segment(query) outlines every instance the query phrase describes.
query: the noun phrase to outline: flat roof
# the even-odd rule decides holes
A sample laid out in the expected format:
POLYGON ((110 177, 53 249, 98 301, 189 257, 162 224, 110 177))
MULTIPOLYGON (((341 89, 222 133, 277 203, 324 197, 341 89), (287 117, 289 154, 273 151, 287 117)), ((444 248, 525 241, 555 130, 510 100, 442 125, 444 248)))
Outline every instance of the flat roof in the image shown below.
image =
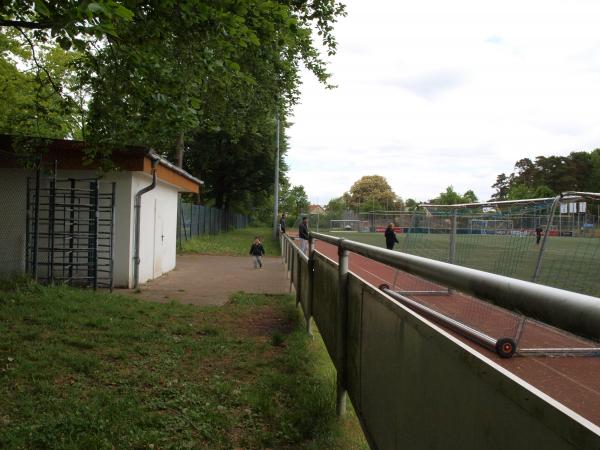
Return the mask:
MULTIPOLYGON (((15 147, 31 147, 27 150, 42 153, 42 162, 50 166, 56 161, 59 170, 93 170, 102 167, 102 155, 91 161, 87 158, 86 152, 93 150, 93 145, 84 141, 5 135, 0 135, 0 149, 4 157, 0 158, 0 168, 6 168, 23 167, 24 165, 15 151, 15 147)), ((152 160, 158 163, 156 168, 157 178, 173 185, 183 192, 197 193, 204 182, 173 164, 151 149, 135 146, 124 146, 110 150, 110 162, 119 169, 125 171, 139 171, 152 174, 152 160)))

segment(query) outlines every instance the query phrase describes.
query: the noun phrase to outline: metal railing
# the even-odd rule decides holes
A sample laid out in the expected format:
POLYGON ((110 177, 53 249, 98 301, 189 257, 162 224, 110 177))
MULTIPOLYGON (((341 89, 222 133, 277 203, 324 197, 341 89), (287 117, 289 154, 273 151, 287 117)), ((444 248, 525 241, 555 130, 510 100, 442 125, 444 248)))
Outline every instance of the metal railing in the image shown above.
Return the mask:
POLYGON ((531 442, 542 443, 544 448, 600 448, 600 429, 484 357, 462 342, 419 316, 380 288, 373 286, 348 270, 348 254, 353 252, 402 270, 510 308, 522 308, 544 320, 590 337, 600 338, 600 301, 596 298, 418 257, 317 233, 310 233, 309 255, 304 255, 289 236, 281 235, 282 258, 288 269, 291 283, 296 289, 296 302, 300 305, 310 333, 313 320, 316 324, 337 372, 337 414, 344 415, 346 398, 350 398, 371 447, 375 449, 484 448, 488 449, 527 448, 531 442), (335 245, 338 250, 338 261, 333 261, 314 249, 317 239, 335 245), (466 423, 470 424, 468 433, 461 432, 466 423))

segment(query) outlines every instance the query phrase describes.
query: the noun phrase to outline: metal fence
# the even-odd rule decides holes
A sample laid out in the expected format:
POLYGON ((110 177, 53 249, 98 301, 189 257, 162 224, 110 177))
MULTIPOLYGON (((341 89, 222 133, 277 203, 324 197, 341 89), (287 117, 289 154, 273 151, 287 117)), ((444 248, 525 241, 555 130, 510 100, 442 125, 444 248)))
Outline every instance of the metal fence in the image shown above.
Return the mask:
POLYGON ((425 205, 426 209, 412 212, 365 213, 360 215, 360 220, 332 221, 336 227, 347 228, 351 231, 367 231, 380 233, 362 233, 352 238, 363 242, 383 246, 384 241, 381 233, 389 223, 393 223, 399 242, 397 249, 407 253, 511 277, 596 296, 600 296, 600 231, 598 220, 600 213, 600 194, 588 193, 565 193, 553 198, 481 204, 455 205, 425 205), (542 232, 538 239, 536 228, 542 232))
MULTIPOLYGON (((25 262, 26 242, 25 233, 26 227, 27 195, 27 191, 25 187, 24 175, 11 173, 11 177, 4 174, 0 178, 0 211, 2 211, 2 215, 0 219, 0 261, 2 265, 0 272, 0 277, 25 273, 25 262), (20 180, 17 176, 21 176, 20 180)), ((2 161, 2 152, 0 152, 0 164, 2 161)))
POLYGON ((313 319, 318 327, 337 372, 337 406, 339 415, 345 411, 346 395, 350 398, 372 449, 440 449, 445 448, 482 449, 530 448, 533 441, 540 448, 565 449, 600 449, 600 429, 563 406, 542 394, 509 372, 498 367, 463 343, 420 317, 385 293, 348 270, 348 251, 356 253, 467 293, 476 294, 493 301, 531 309, 540 308, 548 320, 600 338, 600 306, 596 299, 585 296, 401 253, 388 251, 372 246, 319 234, 311 234, 309 256, 305 255, 286 234, 281 236, 282 254, 310 333, 313 319), (314 250, 315 238, 337 246, 339 263, 314 250))
POLYGON ((248 216, 243 215, 226 211, 216 208, 184 202, 180 200, 178 207, 178 218, 177 237, 178 245, 197 236, 208 234, 218 234, 218 233, 247 227, 249 223, 248 216))

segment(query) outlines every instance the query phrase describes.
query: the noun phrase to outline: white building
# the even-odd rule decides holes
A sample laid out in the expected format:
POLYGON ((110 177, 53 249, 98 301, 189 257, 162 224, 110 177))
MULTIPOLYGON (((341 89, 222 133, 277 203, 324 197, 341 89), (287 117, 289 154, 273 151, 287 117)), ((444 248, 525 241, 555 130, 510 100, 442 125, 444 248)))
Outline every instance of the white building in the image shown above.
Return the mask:
MULTIPOLYGON (((56 167, 56 178, 64 180, 99 179, 101 193, 109 194, 114 182, 114 214, 112 220, 112 243, 107 255, 111 255, 112 282, 115 287, 134 287, 136 283, 136 261, 139 261, 137 281, 141 283, 157 277, 176 267, 176 252, 178 200, 180 192, 198 193, 202 182, 149 150, 138 148, 130 148, 112 152, 111 161, 118 170, 102 172, 98 160, 84 165, 85 143, 76 141, 53 140, 44 144, 42 163, 45 173, 56 167), (136 197, 140 198, 139 219, 139 258, 136 260, 136 197)), ((33 255, 32 246, 34 208, 33 203, 36 170, 26 169, 15 155, 14 147, 19 152, 19 141, 8 136, 0 136, 0 275, 31 272, 33 255), (28 204, 28 177, 30 183, 28 204)), ((59 234, 52 224, 52 257, 48 257, 47 240, 37 246, 36 254, 46 252, 44 256, 39 256, 40 270, 44 271, 48 260, 52 260, 55 273, 60 272, 54 265, 54 261, 61 261, 59 265, 63 272, 76 264, 69 265, 67 255, 81 253, 81 243, 71 235, 65 238, 63 231, 74 228, 69 218, 73 208, 63 208, 69 194, 65 193, 46 208, 49 214, 60 214, 61 226, 59 234), (64 242, 71 246, 71 250, 65 248, 64 242)), ((42 188, 41 201, 47 201, 44 196, 54 175, 42 177, 40 184, 42 188)), ((39 220, 38 233, 47 234, 50 221, 39 220)), ((89 233, 89 229, 78 229, 81 235, 89 233)), ((83 260, 91 260, 88 250, 83 260)), ((91 270, 87 267, 82 272, 91 270)))

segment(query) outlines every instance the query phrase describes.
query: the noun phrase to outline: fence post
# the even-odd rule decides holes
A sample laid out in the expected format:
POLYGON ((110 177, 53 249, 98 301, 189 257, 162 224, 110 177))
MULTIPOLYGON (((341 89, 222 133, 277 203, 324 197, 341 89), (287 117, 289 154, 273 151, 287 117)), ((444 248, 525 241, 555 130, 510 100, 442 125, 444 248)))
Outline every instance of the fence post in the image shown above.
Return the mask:
POLYGON ((562 194, 555 197, 555 198, 552 204, 542 242, 541 241, 540 250, 538 256, 534 273, 532 278, 532 282, 536 283, 538 281, 541 270, 541 265, 546 245, 547 240, 557 206, 562 198, 562 194))
POLYGON ((291 261, 291 255, 293 251, 291 241, 288 241, 287 245, 288 245, 287 251, 286 266, 286 273, 289 278, 291 275, 290 271, 291 261))
POLYGON ((300 305, 302 290, 302 279, 301 262, 299 257, 297 253, 295 261, 296 283, 295 287, 296 293, 296 306, 300 305))
MULTIPOLYGON (((455 263, 457 228, 457 212, 455 208, 451 220, 450 240, 448 261, 451 265, 455 263)), ((454 294, 454 289, 448 287, 448 294, 454 294)))
POLYGON ((346 399, 347 397, 345 388, 346 384, 346 342, 347 328, 348 266, 348 251, 343 246, 345 241, 342 239, 338 244, 338 255, 339 259, 338 274, 339 279, 338 312, 336 331, 336 341, 337 377, 336 410, 338 417, 344 416, 346 412, 346 399))
POLYGON ((293 280, 293 272, 295 268, 295 252, 293 248, 291 252, 290 271, 289 273, 290 277, 290 286, 289 290, 290 294, 292 292, 293 280))
POLYGON ((314 239, 311 234, 309 234, 308 261, 308 287, 307 300, 306 329, 307 333, 311 336, 313 336, 312 329, 312 317, 313 295, 314 273, 314 239))
POLYGON ((196 217, 197 215, 197 223, 196 232, 197 230, 196 236, 200 236, 200 220, 201 210, 200 205, 195 205, 195 208, 197 212, 196 217))

